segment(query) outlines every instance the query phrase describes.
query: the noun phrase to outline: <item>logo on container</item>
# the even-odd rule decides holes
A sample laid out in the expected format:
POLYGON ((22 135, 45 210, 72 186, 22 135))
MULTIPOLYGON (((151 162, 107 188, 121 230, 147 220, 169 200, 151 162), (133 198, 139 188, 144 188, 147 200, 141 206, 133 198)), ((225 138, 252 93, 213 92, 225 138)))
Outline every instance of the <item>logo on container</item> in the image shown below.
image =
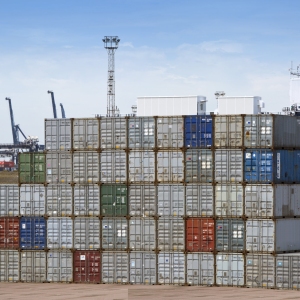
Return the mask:
POLYGON ((277 179, 280 179, 280 153, 277 153, 277 177, 276 175, 277 179))

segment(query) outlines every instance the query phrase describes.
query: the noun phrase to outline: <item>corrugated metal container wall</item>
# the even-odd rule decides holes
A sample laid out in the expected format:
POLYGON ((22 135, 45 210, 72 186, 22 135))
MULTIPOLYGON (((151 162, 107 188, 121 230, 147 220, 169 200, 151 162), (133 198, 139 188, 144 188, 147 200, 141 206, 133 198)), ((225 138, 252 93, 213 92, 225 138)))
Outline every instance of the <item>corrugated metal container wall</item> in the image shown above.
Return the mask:
POLYGON ((0 250, 0 282, 18 282, 19 280, 19 272, 20 252, 19 252, 15 250, 0 250))
POLYGON ((181 284, 181 285, 185 284, 185 256, 183 253, 179 252, 160 252, 158 255, 158 283, 161 284, 181 284))
POLYGON ((244 190, 242 184, 217 184, 215 187, 215 215, 221 217, 229 218, 230 217, 240 217, 243 215, 244 205, 244 190))
POLYGON ((36 185, 38 184, 32 185, 25 184, 20 186, 20 215, 25 216, 43 216, 45 213, 45 202, 46 194, 45 187, 41 185, 36 185))
POLYGON ((69 250, 63 250, 59 251, 49 251, 47 254, 47 281, 50 282, 72 282, 73 280, 73 255, 71 251, 69 250))
POLYGON ((141 216, 139 217, 148 216, 152 216, 156 215, 157 199, 157 195, 156 186, 152 185, 142 184, 144 185, 133 185, 135 184, 127 186, 129 190, 128 192, 129 214, 132 216, 141 216))
POLYGON ((74 282, 79 283, 100 283, 101 281, 101 256, 100 252, 96 251, 78 250, 76 251, 75 251, 73 256, 74 258, 74 282))
POLYGON ((122 117, 118 117, 114 118, 112 117, 108 117, 110 118, 101 118, 100 121, 100 134, 101 142, 100 144, 102 149, 125 149, 127 146, 127 122, 126 118, 122 117))
POLYGON ((71 150, 72 148, 72 130, 71 119, 45 119, 45 150, 50 151, 64 151, 71 150))
POLYGON ((157 283, 156 277, 157 269, 157 259, 156 254, 152 253, 144 252, 131 252, 130 255, 130 283, 133 284, 149 284, 153 285, 157 283))
POLYGON ((214 250, 215 246, 215 223, 214 219, 210 218, 190 218, 186 220, 186 250, 190 252, 209 252, 214 250))
POLYGON ((213 152, 210 150, 204 150, 188 149, 185 154, 185 182, 194 182, 209 183, 213 181, 213 167, 214 169, 213 160, 213 152))
POLYGON ((213 120, 212 116, 196 115, 192 116, 184 116, 185 130, 184 129, 185 137, 185 141, 184 145, 188 148, 207 148, 212 147, 213 143, 213 120))
POLYGON ((100 187, 97 185, 86 185, 76 184, 73 191, 74 195, 74 205, 73 207, 75 216, 99 216, 100 214, 100 187))
POLYGON ((102 282, 105 283, 129 283, 129 254, 125 252, 103 252, 102 255, 102 282))
POLYGON ((1 183, 0 188, 0 216, 18 216, 19 214, 19 186, 16 184, 6 185, 2 185, 1 183))
POLYGON ((186 216, 214 216, 214 199, 213 186, 210 184, 200 184, 202 185, 194 184, 187 184, 185 188, 185 200, 186 216))
POLYGON ((250 252, 262 252, 269 253, 276 252, 278 253, 283 252, 300 251, 300 231, 295 229, 300 227, 300 219, 292 219, 282 219, 270 220, 248 219, 246 222, 246 250, 250 252))
POLYGON ((194 285, 199 286, 197 285, 206 286, 204 285, 213 286, 215 283, 215 274, 214 269, 215 261, 214 254, 210 253, 189 253, 186 255, 187 265, 187 285, 194 285))
POLYGON ((157 120, 157 147, 160 149, 171 149, 169 148, 177 149, 182 148, 184 143, 183 142, 183 133, 184 121, 183 117, 180 117, 172 116, 170 117, 158 117, 157 120))
POLYGON ((268 254, 249 254, 249 252, 246 256, 246 286, 254 288, 262 287, 269 288, 275 288, 275 256, 268 254))
POLYGON ((100 140, 99 135, 100 131, 99 130, 99 119, 95 118, 89 118, 77 119, 77 118, 73 120, 73 149, 76 150, 95 150, 100 148, 99 143, 100 140))
POLYGON ((101 168, 100 179, 102 183, 126 183, 127 181, 127 155, 125 151, 118 151, 113 150, 109 151, 103 151, 100 155, 100 162, 101 168))
POLYGON ((20 248, 23 249, 45 249, 46 247, 46 222, 44 218, 45 217, 21 217, 20 220, 20 248))
POLYGON ((219 183, 232 182, 243 182, 243 152, 244 151, 240 150, 217 149, 215 152, 215 182, 219 183))
POLYGON ((19 247, 19 218, 17 217, 0 217, 0 249, 18 249, 19 247))
POLYGON ((100 169, 99 171, 100 164, 99 157, 99 153, 95 152, 88 151, 84 152, 75 152, 73 155, 73 182, 83 184, 94 184, 99 182, 100 180, 100 169))
POLYGON ((240 115, 225 115, 219 116, 220 115, 214 117, 214 127, 215 131, 214 138, 214 146, 218 148, 235 148, 243 146, 243 117, 240 115))
POLYGON ((72 154, 71 154, 67 152, 57 152, 55 153, 47 153, 46 156, 46 179, 47 183, 56 184, 61 183, 65 184, 73 182, 72 181, 72 154))
POLYGON ((69 185, 60 184, 56 185, 52 184, 49 184, 46 189, 47 193, 46 194, 46 204, 47 202, 46 210, 46 214, 51 217, 58 217, 71 216, 73 213, 73 196, 72 187, 69 185))
POLYGON ((73 222, 71 218, 65 217, 52 217, 54 218, 49 218, 47 221, 47 244, 48 248, 53 249, 72 249, 73 247, 73 222))
POLYGON ((128 147, 131 149, 147 149, 149 150, 154 148, 155 146, 155 119, 152 117, 130 117, 128 121, 128 147))
POLYGON ((46 264, 46 256, 47 252, 41 251, 23 251, 20 253, 21 259, 21 281, 24 282, 46 282, 47 271, 46 264))
POLYGON ((225 286, 244 286, 244 258, 243 254, 218 253, 216 256, 216 285, 225 286))
POLYGON ((216 250, 221 251, 237 251, 241 252, 245 249, 244 242, 245 237, 244 230, 244 221, 240 219, 229 219, 225 220, 216 220, 216 250))

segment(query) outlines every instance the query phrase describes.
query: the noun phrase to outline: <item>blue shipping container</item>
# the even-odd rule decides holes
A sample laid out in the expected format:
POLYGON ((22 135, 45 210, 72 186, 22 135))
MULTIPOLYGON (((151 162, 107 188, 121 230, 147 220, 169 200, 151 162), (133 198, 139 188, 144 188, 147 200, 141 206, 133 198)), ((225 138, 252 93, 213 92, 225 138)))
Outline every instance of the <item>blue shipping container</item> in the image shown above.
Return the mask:
POLYGON ((20 220, 20 248, 23 249, 32 249, 30 250, 45 249, 46 247, 46 223, 44 217, 21 217, 20 220))
POLYGON ((252 150, 246 150, 244 158, 244 181, 251 183, 257 182, 255 183, 300 183, 300 150, 262 150, 254 149, 252 150))
POLYGON ((189 148, 197 147, 198 148, 208 148, 212 146, 213 136, 213 124, 211 116, 201 115, 195 115, 191 116, 185 116, 184 126, 185 126, 184 132, 185 134, 185 146, 189 148))

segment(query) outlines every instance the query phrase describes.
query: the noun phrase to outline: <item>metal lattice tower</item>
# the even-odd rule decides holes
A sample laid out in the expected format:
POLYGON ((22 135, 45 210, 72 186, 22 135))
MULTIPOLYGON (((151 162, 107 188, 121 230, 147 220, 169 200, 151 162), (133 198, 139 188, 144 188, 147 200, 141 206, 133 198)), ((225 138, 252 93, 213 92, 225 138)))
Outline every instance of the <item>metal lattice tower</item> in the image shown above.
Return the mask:
POLYGON ((115 79, 114 72, 115 74, 114 67, 114 54, 118 47, 118 42, 119 44, 120 40, 117 36, 105 36, 103 40, 105 49, 107 49, 108 55, 108 70, 107 91, 107 116, 109 117, 113 117, 116 115, 115 96, 115 79))

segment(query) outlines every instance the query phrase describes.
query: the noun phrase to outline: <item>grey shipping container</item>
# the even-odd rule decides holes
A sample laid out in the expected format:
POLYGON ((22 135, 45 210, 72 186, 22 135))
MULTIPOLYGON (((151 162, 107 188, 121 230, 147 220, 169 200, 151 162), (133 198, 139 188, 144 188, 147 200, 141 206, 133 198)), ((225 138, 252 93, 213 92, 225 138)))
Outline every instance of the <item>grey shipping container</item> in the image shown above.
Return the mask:
POLYGON ((20 215, 25 216, 43 216, 45 213, 45 202, 46 194, 45 187, 42 185, 34 184, 30 185, 28 184, 23 184, 20 188, 20 215))
POLYGON ((72 148, 72 130, 71 119, 45 119, 45 149, 48 151, 64 151, 71 150, 72 148))
POLYGON ((74 195, 74 215, 77 216, 99 216, 100 214, 100 187, 97 185, 86 185, 76 184, 73 191, 74 195))
POLYGON ((186 257, 187 263, 187 285, 204 285, 213 286, 215 283, 215 274, 214 270, 215 260, 214 254, 210 253, 188 253, 186 257))
POLYGON ((102 282, 105 283, 128 283, 129 281, 129 254, 125 252, 119 252, 103 252, 102 255, 102 282))
POLYGON ((49 251, 47 254, 47 281, 50 282, 72 282, 73 280, 73 255, 71 251, 69 250, 63 250, 59 251, 49 251))
POLYGON ((20 255, 19 251, 13 250, 0 250, 0 282, 18 282, 19 280, 19 267, 20 255))
POLYGON ((17 184, 3 185, 1 183, 0 188, 0 216, 18 216, 19 214, 19 187, 17 184))
POLYGON ((99 123, 99 119, 95 118, 82 118, 78 119, 73 119, 73 149, 76 150, 95 150, 100 148, 100 143, 99 145, 100 138, 99 123))
POLYGON ((46 258, 47 252, 43 251, 23 251, 20 253, 21 259, 21 281, 24 282, 46 282, 47 269, 46 266, 46 258))

